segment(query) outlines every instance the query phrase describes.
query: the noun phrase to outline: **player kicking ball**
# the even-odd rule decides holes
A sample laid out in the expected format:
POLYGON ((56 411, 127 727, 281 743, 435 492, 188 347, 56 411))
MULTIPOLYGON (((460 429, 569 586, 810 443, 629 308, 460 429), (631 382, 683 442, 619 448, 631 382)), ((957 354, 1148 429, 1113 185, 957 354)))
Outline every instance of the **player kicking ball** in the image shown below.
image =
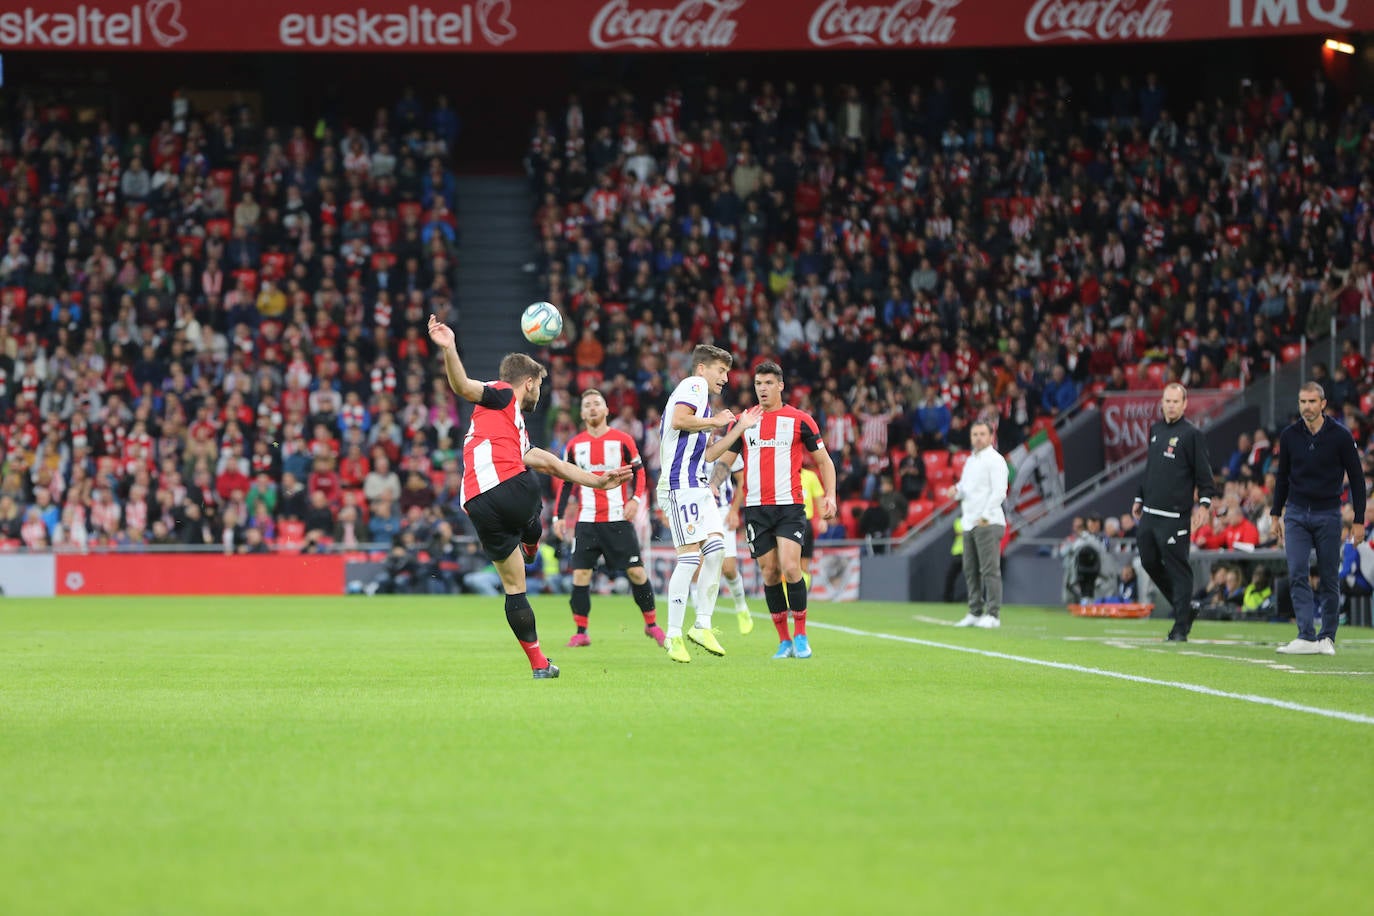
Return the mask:
POLYGON ((678 558, 669 582, 667 653, 671 661, 690 663, 687 638, 715 656, 726 654, 716 637, 711 622, 719 590, 725 550, 723 525, 706 469, 759 420, 760 410, 752 407, 737 419, 729 409, 713 416, 709 399, 723 389, 733 358, 728 352, 710 345, 697 345, 692 354, 692 374, 677 385, 668 400, 661 427, 661 471, 657 494, 660 507, 667 520, 678 558), (695 624, 684 636, 683 629, 691 585, 700 570, 695 624), (729 427, 728 433, 714 442, 709 441, 716 430, 729 427))
MULTIPOLYGON (((591 609, 590 586, 597 560, 604 557, 608 569, 626 571, 635 601, 644 617, 645 633, 663 648, 667 636, 656 622, 655 595, 642 561, 640 546, 633 524, 641 508, 646 491, 646 476, 633 438, 607 424, 608 409, 602 392, 590 388, 581 396, 581 416, 586 428, 567 442, 563 460, 597 476, 629 464, 634 478, 618 487, 600 489, 584 486, 577 487, 578 514, 572 542, 573 587, 570 602, 576 631, 567 644, 571 647, 589 646, 588 623, 591 609)), ((566 540, 565 515, 575 487, 563 486, 553 524, 553 534, 560 540, 566 540)))
POLYGON ((475 405, 464 441, 464 472, 460 497, 485 553, 497 570, 505 592, 505 607, 508 624, 527 656, 535 679, 557 678, 560 670, 543 654, 538 640, 535 614, 527 598, 525 564, 536 555, 541 532, 542 497, 533 470, 542 471, 569 482, 600 490, 621 486, 632 476, 630 466, 612 469, 598 476, 564 461, 545 450, 530 445, 522 413, 536 408, 547 369, 530 357, 516 352, 501 360, 498 381, 486 383, 469 378, 457 352, 454 331, 431 314, 427 332, 442 355, 446 376, 452 391, 475 405))
POLYGON ((725 453, 743 457, 743 488, 735 497, 737 506, 742 502, 742 518, 751 552, 758 562, 768 607, 781 642, 773 658, 811 658, 812 652, 806 631, 807 587, 802 574, 801 553, 808 521, 805 512, 801 473, 804 456, 809 452, 815 461, 824 489, 820 510, 822 519, 829 520, 836 514, 835 470, 813 417, 782 402, 783 374, 780 365, 767 360, 755 368, 754 387, 762 417, 741 435, 729 440, 725 453), (789 611, 796 634, 789 632, 789 611))

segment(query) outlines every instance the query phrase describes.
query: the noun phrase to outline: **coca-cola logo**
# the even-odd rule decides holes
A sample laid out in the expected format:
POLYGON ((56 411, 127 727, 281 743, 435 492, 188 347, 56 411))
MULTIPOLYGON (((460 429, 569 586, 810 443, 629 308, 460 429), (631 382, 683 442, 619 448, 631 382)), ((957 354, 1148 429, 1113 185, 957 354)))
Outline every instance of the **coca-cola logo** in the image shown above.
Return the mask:
POLYGON ((812 45, 822 47, 845 45, 878 46, 944 45, 952 39, 957 21, 950 13, 963 0, 903 0, 887 5, 852 5, 846 0, 826 0, 814 10, 808 25, 808 37, 812 45))
POLYGON ((1059 0, 1037 0, 1028 13, 1025 22, 1025 32, 1030 41, 1041 42, 1063 39, 1077 40, 1125 40, 1158 39, 1166 37, 1172 24, 1173 14, 1169 6, 1170 0, 1059 0))
POLYGON ((730 16, 744 6, 746 0, 686 0, 671 8, 632 9, 628 0, 610 0, 597 13, 590 24, 589 39, 596 48, 607 49, 630 47, 644 49, 693 48, 727 48, 735 39, 737 24, 730 16))

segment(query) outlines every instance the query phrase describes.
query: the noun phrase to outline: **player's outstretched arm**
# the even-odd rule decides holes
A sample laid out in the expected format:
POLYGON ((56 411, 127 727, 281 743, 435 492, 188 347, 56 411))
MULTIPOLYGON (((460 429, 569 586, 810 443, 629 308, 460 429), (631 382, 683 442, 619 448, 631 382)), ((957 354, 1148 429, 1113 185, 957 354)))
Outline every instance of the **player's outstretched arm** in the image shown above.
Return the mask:
POLYGON ((480 401, 485 387, 482 382, 469 378, 457 352, 455 335, 452 329, 438 320, 436 316, 431 314, 428 325, 429 336, 441 352, 448 381, 453 392, 473 403, 480 401))
POLYGON ((757 405, 746 410, 738 416, 737 420, 727 433, 708 446, 704 455, 706 462, 714 462, 726 453, 739 439, 747 429, 757 425, 761 418, 762 408, 757 405))
POLYGON ((528 468, 555 476, 572 483, 604 490, 620 485, 630 478, 633 469, 627 465, 600 475, 593 474, 559 458, 544 449, 532 448, 524 454, 524 463, 528 468))

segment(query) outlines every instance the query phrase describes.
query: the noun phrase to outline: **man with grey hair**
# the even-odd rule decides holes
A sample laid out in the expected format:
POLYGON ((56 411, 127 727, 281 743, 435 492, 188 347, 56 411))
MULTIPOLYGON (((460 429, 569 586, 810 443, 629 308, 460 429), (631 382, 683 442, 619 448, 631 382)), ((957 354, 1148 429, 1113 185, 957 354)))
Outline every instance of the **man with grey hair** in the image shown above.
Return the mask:
POLYGON ((1321 385, 1308 381, 1299 389, 1299 420, 1283 430, 1279 438, 1279 465, 1271 513, 1279 545, 1285 548, 1293 605, 1298 628, 1297 638, 1277 649, 1279 653, 1301 655, 1335 655, 1334 641, 1338 624, 1340 591, 1338 578, 1342 551, 1341 493, 1348 478, 1353 512, 1352 538, 1357 545, 1365 539, 1366 484, 1359 451, 1350 430, 1325 414, 1326 398, 1321 385), (1309 577, 1313 550, 1317 555, 1318 592, 1315 596, 1309 577), (1322 622, 1320 633, 1316 632, 1314 618, 1319 610, 1322 622))

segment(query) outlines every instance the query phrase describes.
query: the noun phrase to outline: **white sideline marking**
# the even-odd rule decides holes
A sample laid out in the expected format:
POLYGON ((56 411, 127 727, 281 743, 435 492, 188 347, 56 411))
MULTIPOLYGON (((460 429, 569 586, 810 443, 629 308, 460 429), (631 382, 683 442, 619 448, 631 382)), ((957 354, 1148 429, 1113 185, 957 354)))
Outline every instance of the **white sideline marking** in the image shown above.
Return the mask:
POLYGON ((1236 693, 1190 683, 1164 680, 1068 663, 1052 661, 898 635, 865 631, 840 625, 812 622, 809 626, 851 635, 881 639, 977 655, 988 658, 1012 661, 1054 669, 1094 675, 1131 682, 1173 688, 1204 695, 1237 700, 1366 725, 1374 725, 1374 716, 1310 706, 1258 695, 1236 693))

